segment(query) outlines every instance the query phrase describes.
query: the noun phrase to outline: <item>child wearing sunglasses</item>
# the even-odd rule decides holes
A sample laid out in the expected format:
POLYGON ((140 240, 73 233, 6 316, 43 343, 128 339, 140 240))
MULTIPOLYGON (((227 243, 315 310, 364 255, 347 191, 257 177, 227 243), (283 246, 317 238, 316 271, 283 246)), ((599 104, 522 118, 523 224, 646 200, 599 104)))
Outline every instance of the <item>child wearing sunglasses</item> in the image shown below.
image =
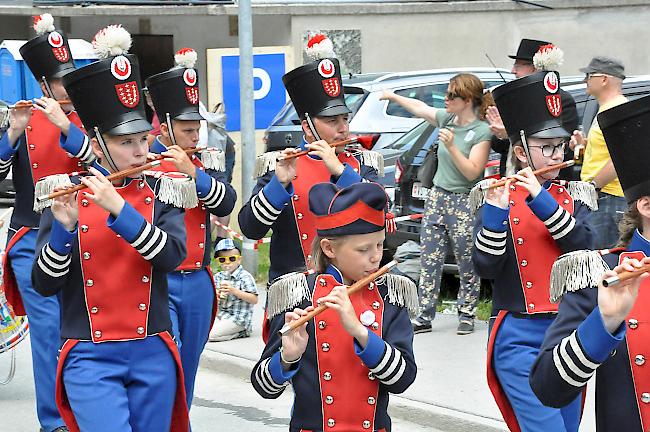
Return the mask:
POLYGON ((219 302, 219 311, 209 336, 209 341, 214 342, 230 340, 238 338, 249 337, 252 331, 252 321, 253 307, 258 301, 257 287, 253 276, 241 266, 241 255, 239 250, 232 239, 223 239, 216 244, 215 251, 215 256, 222 270, 214 276, 219 302))

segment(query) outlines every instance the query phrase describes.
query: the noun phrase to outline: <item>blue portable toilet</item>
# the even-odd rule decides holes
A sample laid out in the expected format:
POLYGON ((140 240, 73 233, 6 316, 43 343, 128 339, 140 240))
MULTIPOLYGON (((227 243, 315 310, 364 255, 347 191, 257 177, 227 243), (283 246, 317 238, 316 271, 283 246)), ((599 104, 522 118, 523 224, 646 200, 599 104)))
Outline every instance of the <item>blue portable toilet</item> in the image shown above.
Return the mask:
MULTIPOLYGON (((19 48, 27 41, 15 40, 5 40, 0 45, 0 99, 10 103, 13 103, 21 99, 30 99, 42 96, 42 92, 39 84, 36 80, 19 53, 19 48)), ((80 67, 95 61, 97 57, 90 43, 81 39, 70 39, 69 42, 71 53, 77 67, 80 67)))

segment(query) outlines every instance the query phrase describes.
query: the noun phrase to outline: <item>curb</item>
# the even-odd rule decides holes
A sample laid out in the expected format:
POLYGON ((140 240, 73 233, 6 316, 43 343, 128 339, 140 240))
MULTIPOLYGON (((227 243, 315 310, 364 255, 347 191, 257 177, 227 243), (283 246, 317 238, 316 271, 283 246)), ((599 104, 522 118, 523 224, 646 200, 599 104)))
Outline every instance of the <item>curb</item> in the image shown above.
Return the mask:
MULTIPOLYGON (((412 422, 422 426, 432 426, 450 432, 498 432, 507 431, 505 423, 498 419, 481 416, 447 407, 423 402, 392 394, 389 412, 391 416, 412 422)), ((248 382, 250 381, 250 374, 257 361, 247 358, 206 348, 201 357, 200 366, 214 372, 226 374, 244 379, 248 382)))

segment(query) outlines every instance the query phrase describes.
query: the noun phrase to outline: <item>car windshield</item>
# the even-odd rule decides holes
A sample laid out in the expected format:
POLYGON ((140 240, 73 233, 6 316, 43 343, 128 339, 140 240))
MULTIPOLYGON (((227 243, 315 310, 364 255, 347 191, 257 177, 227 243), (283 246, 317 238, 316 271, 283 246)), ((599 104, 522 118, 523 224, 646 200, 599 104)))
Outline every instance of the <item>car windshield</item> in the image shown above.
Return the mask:
MULTIPOLYGON (((271 122, 271 125, 278 126, 287 126, 300 124, 300 120, 292 103, 289 99, 280 111, 271 122)), ((355 87, 349 88, 345 87, 345 102, 352 112, 349 119, 356 113, 366 96, 362 89, 355 87)))
POLYGON ((432 126, 426 121, 422 121, 421 123, 402 136, 392 143, 385 148, 389 149, 408 151, 426 130, 427 126, 432 126))

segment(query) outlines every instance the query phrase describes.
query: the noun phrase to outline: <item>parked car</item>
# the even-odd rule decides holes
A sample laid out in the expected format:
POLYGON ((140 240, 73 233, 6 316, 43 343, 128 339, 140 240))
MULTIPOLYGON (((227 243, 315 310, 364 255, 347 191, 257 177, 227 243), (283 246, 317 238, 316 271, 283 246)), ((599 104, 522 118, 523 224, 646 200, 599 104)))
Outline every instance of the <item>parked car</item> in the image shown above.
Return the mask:
MULTIPOLYGON (((343 84, 348 105, 352 111, 350 123, 350 133, 358 135, 372 135, 374 139, 374 150, 383 154, 385 162, 385 176, 379 180, 387 188, 394 188, 395 162, 401 153, 391 146, 394 141, 420 123, 421 119, 414 117, 399 105, 393 102, 379 100, 384 90, 391 90, 400 95, 418 99, 436 108, 444 108, 444 96, 451 78, 460 73, 473 73, 479 77, 487 88, 514 79, 514 75, 505 69, 485 68, 460 68, 456 69, 441 69, 407 72, 359 74, 343 78, 343 84)), ((265 134, 266 151, 277 150, 298 145, 303 135, 298 116, 289 100, 274 119, 265 134)))
MULTIPOLYGON (((437 138, 437 128, 424 121, 392 144, 388 148, 396 147, 404 149, 396 164, 395 171, 395 182, 393 212, 398 216, 422 213, 424 209, 424 202, 429 189, 422 188, 417 179, 417 170, 421 165, 428 150, 437 138)), ((586 83, 574 83, 578 80, 570 80, 568 85, 562 87, 575 98, 579 123, 586 135, 598 111, 599 104, 593 97, 586 94, 586 83)), ((397 222, 397 232, 387 237, 389 252, 394 251, 396 247, 408 240, 419 242, 421 219, 397 222)), ((630 77, 623 82, 623 93, 630 99, 634 99, 650 94, 650 75, 630 77)), ((499 169, 499 154, 492 152, 486 167, 485 176, 493 176, 499 169)), ((453 255, 449 254, 446 259, 443 272, 456 274, 458 270, 453 255)), ((576 177, 579 178, 580 165, 575 165, 576 177)))

